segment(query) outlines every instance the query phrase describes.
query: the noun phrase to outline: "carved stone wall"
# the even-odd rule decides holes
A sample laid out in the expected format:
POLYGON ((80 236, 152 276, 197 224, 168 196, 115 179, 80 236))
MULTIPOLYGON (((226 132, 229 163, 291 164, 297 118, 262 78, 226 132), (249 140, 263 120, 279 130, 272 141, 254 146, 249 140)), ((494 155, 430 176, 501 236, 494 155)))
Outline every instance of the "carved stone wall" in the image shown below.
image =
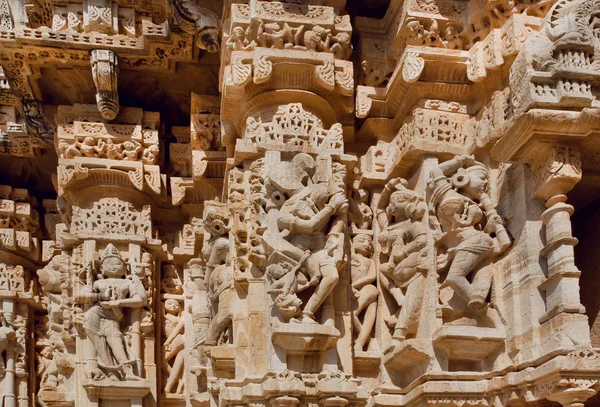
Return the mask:
POLYGON ((600 6, 599 0, 371 1, 152 0, 0 1, 0 407, 155 407, 276 407, 595 406, 600 381, 597 226, 600 197, 600 6))

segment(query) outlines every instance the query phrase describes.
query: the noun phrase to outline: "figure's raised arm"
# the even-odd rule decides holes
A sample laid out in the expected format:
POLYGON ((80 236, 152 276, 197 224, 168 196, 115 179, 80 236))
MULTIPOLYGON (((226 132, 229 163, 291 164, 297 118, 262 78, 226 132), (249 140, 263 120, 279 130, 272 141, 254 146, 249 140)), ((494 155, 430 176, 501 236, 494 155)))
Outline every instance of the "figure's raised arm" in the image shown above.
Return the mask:
POLYGON ((376 214, 377 221, 381 230, 385 230, 389 223, 389 217, 386 211, 386 209, 389 204, 390 198, 392 193, 396 190, 396 186, 402 183, 402 178, 393 178, 385 185, 377 203, 376 214))

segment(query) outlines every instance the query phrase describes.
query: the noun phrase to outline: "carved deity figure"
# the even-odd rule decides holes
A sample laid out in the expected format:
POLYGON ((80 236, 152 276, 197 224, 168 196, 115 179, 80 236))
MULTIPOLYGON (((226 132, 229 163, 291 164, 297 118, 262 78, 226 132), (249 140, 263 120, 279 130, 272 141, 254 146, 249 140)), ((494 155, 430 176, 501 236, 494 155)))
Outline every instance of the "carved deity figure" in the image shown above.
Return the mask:
POLYGON ((205 279, 211 307, 211 320, 205 344, 211 346, 224 342, 224 338, 231 326, 232 320, 231 304, 234 293, 232 267, 228 264, 229 250, 229 242, 228 233, 230 228, 229 223, 229 214, 224 204, 215 203, 207 203, 203 214, 204 228, 206 232, 205 240, 202 250, 203 255, 206 262, 205 279))
POLYGON ((380 265, 379 270, 382 275, 381 281, 382 285, 393 297, 400 308, 400 312, 394 325, 393 317, 390 321, 394 326, 393 339, 403 340, 410 336, 416 335, 424 296, 429 252, 427 245, 427 228, 422 219, 426 210, 423 196, 407 188, 407 182, 403 179, 397 178, 389 181, 382 192, 378 205, 378 213, 377 218, 381 232, 379 238, 382 248, 382 252, 388 256, 388 261, 380 265))
POLYGON ((356 303, 353 313, 353 325, 356 336, 354 348, 356 352, 362 352, 371 335, 374 325, 376 316, 378 292, 374 283, 377 276, 377 271, 374 259, 372 258, 373 252, 373 244, 371 236, 364 234, 358 234, 353 238, 352 247, 354 252, 351 258, 351 278, 352 296, 356 303), (362 321, 359 317, 364 309, 364 314, 362 321))
POLYGON ((470 156, 459 156, 441 164, 432 170, 430 181, 431 194, 429 204, 432 222, 437 234, 438 246, 446 248, 446 252, 438 256, 438 271, 448 266, 448 272, 444 285, 451 287, 455 294, 466 303, 469 308, 476 311, 484 309, 487 305, 486 300, 491 284, 491 276, 474 276, 471 283, 468 278, 471 273, 476 272, 498 255, 507 250, 511 243, 510 238, 487 192, 489 176, 485 165, 476 161, 470 156))
POLYGON ((182 310, 179 301, 171 298, 166 300, 164 304, 165 313, 164 334, 166 338, 164 345, 164 349, 165 361, 167 365, 168 375, 164 390, 167 393, 173 393, 180 394, 183 390, 184 382, 182 378, 184 363, 184 353, 182 352, 185 343, 184 336, 184 321, 182 317, 182 310), (178 383, 175 392, 172 388, 178 383), (172 364, 169 363, 173 360, 172 364))
POLYGON ((339 215, 347 211, 348 203, 344 193, 331 179, 329 183, 312 183, 312 176, 315 171, 315 161, 310 155, 301 153, 296 155, 291 162, 282 162, 271 167, 266 181, 269 198, 280 206, 276 221, 263 235, 263 241, 270 256, 267 274, 279 282, 273 287, 279 294, 275 302, 281 309, 290 304, 295 304, 295 310, 287 315, 297 314, 300 303, 295 294, 310 286, 315 286, 315 290, 310 297, 303 310, 301 319, 294 319, 293 322, 315 323, 315 313, 332 291, 338 281, 339 276, 336 262, 342 260, 335 257, 334 253, 340 249, 340 237, 343 233, 345 222, 339 215))
POLYGON ((140 378, 133 373, 133 366, 136 362, 136 356, 126 343, 126 339, 121 329, 120 324, 124 316, 123 308, 141 308, 146 305, 148 301, 146 291, 138 277, 134 274, 126 277, 127 265, 115 246, 109 244, 104 251, 100 266, 101 277, 90 286, 86 286, 80 296, 84 302, 92 302, 93 304, 85 314, 83 327, 97 354, 97 361, 99 369, 94 369, 89 373, 93 379, 102 379, 106 375, 113 380, 139 380, 140 378))

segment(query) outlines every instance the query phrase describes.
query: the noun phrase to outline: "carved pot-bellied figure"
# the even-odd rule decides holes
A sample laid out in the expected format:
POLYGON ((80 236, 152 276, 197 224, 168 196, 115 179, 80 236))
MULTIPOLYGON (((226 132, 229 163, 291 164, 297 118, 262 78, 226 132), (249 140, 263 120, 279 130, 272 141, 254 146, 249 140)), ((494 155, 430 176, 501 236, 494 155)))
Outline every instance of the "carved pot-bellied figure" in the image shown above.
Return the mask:
MULTIPOLYGON (((131 279, 122 278, 126 275, 126 263, 121 257, 118 249, 110 243, 105 249, 101 264, 101 272, 102 278, 95 281, 92 286, 84 288, 80 298, 87 302, 94 302, 90 309, 86 312, 83 327, 87 336, 93 344, 98 356, 98 366, 107 372, 109 377, 114 380, 141 380, 133 372, 132 368, 136 357, 126 345, 124 336, 120 327, 120 323, 123 318, 123 307, 140 308, 147 304, 147 297, 146 292, 139 278, 133 274, 131 279)), ((89 372, 93 378, 99 379, 104 376, 102 372, 97 370, 89 372)))
POLYGON ((486 167, 469 156, 458 156, 434 168, 431 173, 430 186, 432 190, 429 205, 433 224, 439 235, 438 243, 448 248, 447 254, 438 259, 438 269, 449 265, 449 270, 444 284, 450 286, 456 294, 468 304, 469 308, 476 310, 485 308, 491 277, 488 284, 484 284, 484 289, 475 289, 466 277, 478 267, 504 251, 510 246, 510 238, 487 193, 489 175, 486 167), (487 222, 483 231, 479 226, 485 215, 487 222))

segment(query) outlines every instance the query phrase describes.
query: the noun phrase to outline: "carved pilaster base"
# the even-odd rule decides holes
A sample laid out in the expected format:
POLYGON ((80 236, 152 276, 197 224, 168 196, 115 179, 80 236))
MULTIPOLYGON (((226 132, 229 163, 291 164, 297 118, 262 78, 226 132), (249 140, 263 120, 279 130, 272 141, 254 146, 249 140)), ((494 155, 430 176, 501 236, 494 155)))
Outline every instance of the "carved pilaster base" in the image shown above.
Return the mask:
POLYGON ((312 324, 288 323, 278 323, 273 326, 273 333, 272 337, 273 343, 281 347, 289 353, 322 352, 334 346, 341 334, 337 328, 328 325, 312 324))
POLYGON ((413 339, 409 339, 392 345, 386 350, 383 358, 383 362, 387 369, 399 372, 406 371, 411 369, 418 365, 423 364, 431 358, 430 354, 431 352, 424 340, 413 339))
POLYGON ((83 382, 83 386, 89 397, 93 400, 129 401, 132 407, 142 407, 142 398, 149 394, 150 390, 150 382, 146 380, 134 381, 117 381, 107 380, 97 381, 87 380, 83 382))

